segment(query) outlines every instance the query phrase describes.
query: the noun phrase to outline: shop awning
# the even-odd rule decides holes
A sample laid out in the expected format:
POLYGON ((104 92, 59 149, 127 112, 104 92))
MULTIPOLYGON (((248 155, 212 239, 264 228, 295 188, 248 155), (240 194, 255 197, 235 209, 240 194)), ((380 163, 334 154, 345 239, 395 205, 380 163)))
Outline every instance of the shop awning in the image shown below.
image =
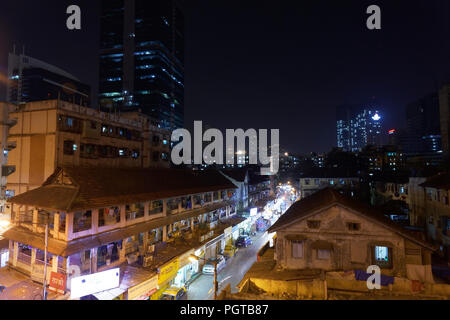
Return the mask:
POLYGON ((99 293, 93 294, 98 300, 113 300, 119 296, 127 290, 128 289, 124 288, 118 287, 120 288, 116 288, 104 291, 99 293))
POLYGON ((326 250, 333 250, 334 247, 333 244, 327 241, 322 240, 318 240, 312 243, 311 248, 315 249, 326 250))

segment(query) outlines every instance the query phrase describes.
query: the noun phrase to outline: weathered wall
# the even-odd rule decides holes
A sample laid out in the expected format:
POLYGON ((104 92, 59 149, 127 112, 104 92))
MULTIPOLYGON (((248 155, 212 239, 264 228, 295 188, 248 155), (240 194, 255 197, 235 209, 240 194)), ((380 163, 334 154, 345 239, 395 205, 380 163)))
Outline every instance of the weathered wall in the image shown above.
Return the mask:
POLYGON ((368 266, 373 264, 373 246, 378 245, 392 248, 393 269, 382 269, 382 273, 387 275, 406 276, 406 263, 422 264, 420 247, 410 243, 409 246, 419 250, 419 256, 405 257, 405 243, 404 238, 376 223, 371 222, 364 217, 341 207, 335 206, 316 214, 310 218, 291 225, 282 230, 278 231, 277 260, 280 266, 287 269, 314 269, 335 270, 346 270, 359 269, 366 270, 368 266), (292 258, 292 253, 291 241, 286 239, 286 235, 300 235, 305 236, 303 258, 299 259, 292 258), (312 248, 312 244, 318 240, 323 240, 333 244, 330 260, 317 260, 317 250, 312 248), (320 220, 320 229, 315 229, 308 228, 307 220, 320 220), (351 232, 346 224, 351 222, 360 224, 360 230, 351 232))

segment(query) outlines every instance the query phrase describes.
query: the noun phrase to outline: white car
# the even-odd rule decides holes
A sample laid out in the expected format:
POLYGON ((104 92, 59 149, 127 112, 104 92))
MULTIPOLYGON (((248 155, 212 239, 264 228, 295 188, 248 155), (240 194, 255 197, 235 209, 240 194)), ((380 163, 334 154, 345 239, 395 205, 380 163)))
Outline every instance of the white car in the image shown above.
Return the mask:
POLYGON ((216 258, 212 258, 208 259, 208 260, 205 265, 204 265, 202 270, 203 274, 209 274, 213 275, 214 273, 214 262, 217 262, 217 271, 218 273, 225 267, 226 263, 226 261, 224 257, 220 255, 216 258))

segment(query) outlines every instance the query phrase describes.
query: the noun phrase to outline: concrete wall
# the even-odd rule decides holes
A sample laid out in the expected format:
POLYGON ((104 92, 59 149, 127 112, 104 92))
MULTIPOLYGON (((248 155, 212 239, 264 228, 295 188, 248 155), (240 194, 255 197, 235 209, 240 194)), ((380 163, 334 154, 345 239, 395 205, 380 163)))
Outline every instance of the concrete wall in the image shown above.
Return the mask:
POLYGON ((258 289, 265 291, 268 294, 279 296, 284 296, 288 295, 293 297, 297 297, 301 299, 318 299, 322 300, 327 298, 326 288, 326 284, 324 280, 315 279, 309 280, 300 280, 288 281, 267 279, 255 278, 249 278, 249 287, 255 286, 258 289))

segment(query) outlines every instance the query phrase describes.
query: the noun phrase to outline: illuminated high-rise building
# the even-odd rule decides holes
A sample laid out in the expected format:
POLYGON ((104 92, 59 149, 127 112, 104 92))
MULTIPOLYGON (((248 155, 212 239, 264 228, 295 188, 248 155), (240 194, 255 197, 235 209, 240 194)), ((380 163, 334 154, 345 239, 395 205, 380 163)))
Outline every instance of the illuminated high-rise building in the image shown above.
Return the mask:
POLYGON ((102 0, 99 100, 101 106, 104 111, 118 111, 123 112, 139 110, 155 119, 159 127, 172 130, 178 128, 184 127, 184 14, 179 0, 102 0))
POLYGON ((377 107, 365 106, 341 106, 337 108, 337 146, 345 151, 357 152, 368 145, 380 146, 382 143, 381 139, 382 123, 382 117, 380 112, 377 107))

